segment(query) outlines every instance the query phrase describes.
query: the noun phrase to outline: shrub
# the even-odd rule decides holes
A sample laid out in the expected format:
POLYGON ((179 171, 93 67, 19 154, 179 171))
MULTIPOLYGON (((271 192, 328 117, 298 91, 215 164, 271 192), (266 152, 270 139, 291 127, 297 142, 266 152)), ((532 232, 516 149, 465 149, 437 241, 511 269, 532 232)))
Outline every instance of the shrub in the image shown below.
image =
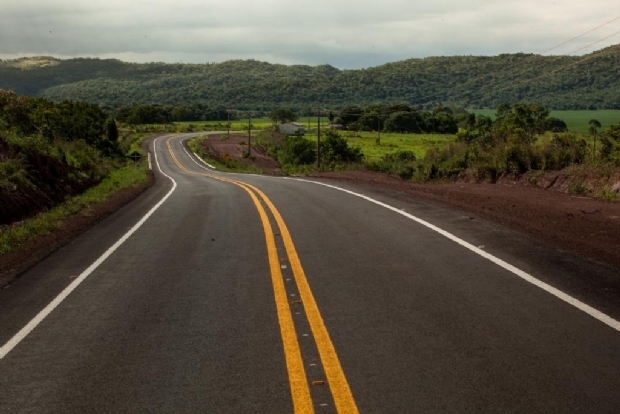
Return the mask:
POLYGON ((540 154, 542 161, 541 169, 550 170, 559 170, 574 164, 580 164, 585 162, 588 153, 587 144, 584 138, 574 133, 565 133, 563 134, 556 134, 551 141, 543 145, 540 150, 540 154))
POLYGON ((415 154, 411 151, 397 151, 393 153, 385 154, 382 158, 382 160, 392 162, 409 162, 417 160, 415 154))
POLYGON ((331 130, 327 130, 320 144, 321 152, 321 156, 324 161, 328 163, 351 162, 360 162, 364 156, 360 148, 349 146, 348 141, 345 137, 342 137, 338 132, 331 130))
POLYGON ((608 161, 613 163, 618 166, 620 166, 620 124, 610 127, 605 133, 601 135, 601 143, 602 147, 601 152, 601 156, 604 161, 608 161))
POLYGON ((299 165, 305 165, 314 163, 316 159, 315 145, 312 141, 308 140, 303 137, 295 135, 286 137, 281 154, 282 164, 299 165))

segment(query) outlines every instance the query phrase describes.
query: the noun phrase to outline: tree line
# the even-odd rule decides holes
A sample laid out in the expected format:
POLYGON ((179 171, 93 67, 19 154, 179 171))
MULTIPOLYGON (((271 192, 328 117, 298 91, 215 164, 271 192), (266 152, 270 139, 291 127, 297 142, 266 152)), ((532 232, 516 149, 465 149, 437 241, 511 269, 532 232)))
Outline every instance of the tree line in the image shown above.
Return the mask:
POLYGON ((108 110, 117 121, 123 123, 131 125, 148 124, 167 124, 172 122, 222 121, 233 120, 238 119, 237 112, 228 110, 222 106, 211 107, 201 103, 194 103, 186 105, 169 105, 143 104, 127 106, 108 110))
POLYGON ((532 171, 556 171, 572 166, 589 163, 607 165, 614 169, 620 166, 620 124, 610 126, 606 131, 600 131, 601 125, 595 118, 589 122, 592 139, 590 144, 585 136, 567 131, 563 121, 549 116, 549 109, 542 105, 517 103, 512 105, 502 104, 498 106, 494 119, 472 113, 460 115, 459 131, 454 142, 442 148, 432 148, 421 159, 417 159, 413 153, 395 153, 384 156, 382 160, 366 163, 369 169, 397 174, 406 179, 426 180, 465 177, 475 180, 488 180, 493 182, 503 175, 519 175, 532 171))

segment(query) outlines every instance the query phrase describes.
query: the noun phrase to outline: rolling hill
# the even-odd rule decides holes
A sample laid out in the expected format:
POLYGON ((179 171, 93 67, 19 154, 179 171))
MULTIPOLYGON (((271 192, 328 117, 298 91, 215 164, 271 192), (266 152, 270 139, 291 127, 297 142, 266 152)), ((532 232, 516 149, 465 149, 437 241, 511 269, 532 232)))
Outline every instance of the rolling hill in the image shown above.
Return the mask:
POLYGON ((0 89, 8 89, 20 94, 46 97, 53 100, 81 100, 113 107, 141 103, 175 104, 196 102, 239 109, 266 110, 278 105, 299 109, 320 107, 335 108, 348 104, 366 104, 378 102, 404 102, 425 107, 433 107, 439 103, 470 108, 494 108, 503 102, 538 102, 554 109, 620 109, 620 44, 583 56, 545 56, 529 54, 504 54, 497 56, 460 56, 411 59, 360 70, 341 70, 328 65, 314 66, 273 64, 251 60, 236 60, 213 64, 126 63, 122 61, 78 58, 66 60, 44 57, 0 61, 0 89))

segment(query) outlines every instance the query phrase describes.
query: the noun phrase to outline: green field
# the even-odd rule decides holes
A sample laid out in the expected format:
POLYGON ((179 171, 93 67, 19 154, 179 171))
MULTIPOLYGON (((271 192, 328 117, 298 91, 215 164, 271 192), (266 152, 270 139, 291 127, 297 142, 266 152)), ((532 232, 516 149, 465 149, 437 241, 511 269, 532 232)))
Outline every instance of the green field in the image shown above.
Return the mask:
MULTIPOLYGON (((454 142, 456 138, 454 135, 430 134, 409 134, 387 133, 381 133, 380 142, 380 146, 376 144, 377 133, 367 132, 362 132, 356 133, 341 131, 342 135, 348 138, 350 145, 360 147, 365 156, 365 160, 369 161, 378 160, 384 155, 398 151, 410 151, 414 152, 417 158, 423 157, 430 148, 442 146, 450 142, 454 142)), ((306 138, 316 141, 317 137, 316 133, 308 133, 306 138)))
MULTIPOLYGON (((568 129, 575 132, 582 133, 588 133, 589 127, 588 122, 592 119, 597 119, 602 125, 602 132, 611 125, 620 123, 620 110, 567 110, 565 111, 551 111, 550 116, 558 118, 566 122, 568 129)), ((496 110, 470 110, 470 112, 495 118, 496 110)))
MULTIPOLYGON (((174 122, 178 125, 185 126, 194 125, 198 130, 225 131, 227 128, 227 121, 197 121, 195 122, 174 122)), ((252 130, 261 130, 273 126, 273 121, 268 118, 257 118, 251 120, 252 130)), ((235 131, 247 130, 249 121, 246 117, 245 119, 233 120, 230 121, 231 129, 235 131)), ((313 128, 317 128, 317 117, 301 117, 297 122, 298 122, 308 127, 313 128)), ((329 125, 329 120, 325 117, 321 119, 321 125, 329 125)))

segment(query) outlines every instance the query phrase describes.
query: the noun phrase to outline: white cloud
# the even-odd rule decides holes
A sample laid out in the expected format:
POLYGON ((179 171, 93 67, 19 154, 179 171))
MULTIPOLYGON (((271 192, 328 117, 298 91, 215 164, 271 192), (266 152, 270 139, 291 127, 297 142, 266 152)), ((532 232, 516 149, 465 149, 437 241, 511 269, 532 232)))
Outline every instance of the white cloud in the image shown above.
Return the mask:
MULTIPOLYGON (((0 0, 0 56, 43 55, 116 57, 130 61, 211 62, 234 58, 254 58, 282 63, 330 64, 341 67, 360 67, 380 64, 398 59, 436 55, 487 55, 516 52, 539 53, 611 19, 610 11, 617 10, 617 0, 591 0, 587 3, 570 0, 494 0, 413 2, 400 0, 387 0, 365 4, 350 0, 329 1, 323 0, 266 0, 261 2, 250 0, 128 0, 91 0, 87 2, 64 0, 0 0)), ((553 52, 568 53, 620 30, 620 19, 553 52)), ((586 53, 619 42, 620 35, 581 52, 586 53)))

